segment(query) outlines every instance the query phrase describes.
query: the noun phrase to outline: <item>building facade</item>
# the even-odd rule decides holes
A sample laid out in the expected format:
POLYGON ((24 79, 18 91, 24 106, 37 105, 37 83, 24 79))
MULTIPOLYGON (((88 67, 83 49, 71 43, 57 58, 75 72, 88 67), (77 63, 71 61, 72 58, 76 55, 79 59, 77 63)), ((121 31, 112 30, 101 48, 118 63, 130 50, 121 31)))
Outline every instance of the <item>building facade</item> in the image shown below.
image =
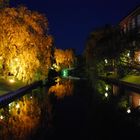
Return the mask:
POLYGON ((139 6, 122 19, 116 26, 105 26, 104 28, 100 28, 100 30, 94 30, 89 36, 87 40, 87 41, 84 54, 85 54, 86 63, 87 63, 89 67, 95 67, 99 64, 105 63, 101 61, 108 60, 108 64, 112 66, 109 66, 114 68, 119 66, 117 65, 123 65, 117 69, 121 68, 129 66, 133 69, 135 69, 139 70, 140 68, 140 6, 139 6))
POLYGON ((119 24, 121 31, 123 41, 124 39, 125 41, 125 45, 129 46, 129 47, 131 51, 132 53, 133 51, 133 62, 137 62, 135 63, 140 64, 140 6, 138 7, 131 12, 125 17, 123 18, 119 24))
POLYGON ((121 20, 120 24, 119 24, 121 28, 124 33, 128 33, 128 32, 136 30, 134 31, 138 31, 139 34, 140 32, 140 6, 138 7, 134 10, 121 20))

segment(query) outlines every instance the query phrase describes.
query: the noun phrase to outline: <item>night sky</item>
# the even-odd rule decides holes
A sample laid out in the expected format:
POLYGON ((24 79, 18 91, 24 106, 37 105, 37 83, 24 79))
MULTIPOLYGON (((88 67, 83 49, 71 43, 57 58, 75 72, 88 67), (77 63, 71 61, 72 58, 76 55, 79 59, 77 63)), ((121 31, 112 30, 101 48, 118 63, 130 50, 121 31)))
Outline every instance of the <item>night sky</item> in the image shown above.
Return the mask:
POLYGON ((105 25, 106 24, 110 24, 114 25, 118 23, 125 16, 136 7, 140 4, 140 0, 15 0, 11 1, 12 6, 13 5, 23 4, 29 8, 30 10, 34 10, 42 13, 45 14, 48 19, 49 23, 49 33, 54 36, 55 42, 55 46, 58 48, 66 49, 67 48, 73 48, 75 49, 77 54, 81 54, 82 53, 85 46, 86 40, 90 32, 97 27, 100 27, 105 25))

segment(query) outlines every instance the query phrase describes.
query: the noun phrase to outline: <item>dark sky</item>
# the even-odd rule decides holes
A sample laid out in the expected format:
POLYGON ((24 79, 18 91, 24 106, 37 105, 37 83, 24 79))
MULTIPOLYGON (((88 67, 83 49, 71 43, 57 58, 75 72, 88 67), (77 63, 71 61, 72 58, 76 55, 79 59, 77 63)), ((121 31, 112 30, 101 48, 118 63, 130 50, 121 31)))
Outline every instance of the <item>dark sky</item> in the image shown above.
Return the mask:
POLYGON ((55 44, 57 48, 63 48, 61 49, 71 48, 75 48, 75 49, 78 54, 82 53, 85 46, 86 39, 89 34, 94 28, 98 27, 103 26, 106 24, 116 24, 125 16, 132 10, 140 4, 140 0, 11 0, 13 5, 13 3, 19 4, 23 4, 29 8, 31 10, 35 10, 45 14, 49 21, 49 30, 50 34, 52 34, 55 40, 55 44))

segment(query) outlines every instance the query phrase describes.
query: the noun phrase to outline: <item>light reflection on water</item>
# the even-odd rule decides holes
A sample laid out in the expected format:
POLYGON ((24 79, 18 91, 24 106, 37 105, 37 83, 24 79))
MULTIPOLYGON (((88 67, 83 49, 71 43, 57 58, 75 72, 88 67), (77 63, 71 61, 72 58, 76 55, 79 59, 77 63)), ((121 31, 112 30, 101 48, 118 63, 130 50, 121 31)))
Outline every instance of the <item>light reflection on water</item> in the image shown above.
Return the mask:
POLYGON ((54 84, 53 86, 49 88, 49 92, 47 93, 52 94, 54 94, 58 99, 63 98, 66 96, 71 96, 73 93, 73 87, 74 89, 73 81, 69 79, 67 80, 63 80, 59 79, 59 81, 57 78, 57 82, 55 86, 54 84))
POLYGON ((66 80, 64 81, 60 79, 58 80, 57 78, 56 85, 51 86, 49 89, 45 87, 43 88, 39 88, 34 90, 17 100, 16 100, 3 108, 0 109, 0 139, 5 140, 11 139, 14 140, 18 140, 22 139, 23 140, 30 139, 36 134, 39 129, 52 129, 52 121, 53 117, 52 108, 53 105, 51 104, 50 95, 53 94, 59 99, 61 98, 62 99, 63 97, 72 95, 73 89, 73 84, 71 80, 66 80))
MULTIPOLYGON (((137 126, 137 123, 140 127, 140 93, 137 93, 126 89, 112 84, 109 84, 101 80, 98 80, 94 86, 95 89, 98 95, 101 99, 104 102, 108 102, 109 104, 113 104, 118 112, 119 114, 119 111, 124 114, 128 114, 130 115, 127 117, 130 117, 132 122, 134 122, 137 126)), ((126 115, 124 116, 126 117, 128 116, 126 115)))
POLYGON ((38 103, 41 101, 36 97, 40 95, 37 93, 39 95, 29 95, 31 94, 26 95, 15 101, 11 103, 7 106, 1 109, 0 112, 1 116, 3 116, 3 119, 1 119, 1 124, 0 122, 1 128, 0 133, 0 137, 5 140, 12 139, 24 139, 28 138, 29 134, 34 133, 36 132, 37 128, 37 127, 40 123, 41 107, 42 106, 38 103))

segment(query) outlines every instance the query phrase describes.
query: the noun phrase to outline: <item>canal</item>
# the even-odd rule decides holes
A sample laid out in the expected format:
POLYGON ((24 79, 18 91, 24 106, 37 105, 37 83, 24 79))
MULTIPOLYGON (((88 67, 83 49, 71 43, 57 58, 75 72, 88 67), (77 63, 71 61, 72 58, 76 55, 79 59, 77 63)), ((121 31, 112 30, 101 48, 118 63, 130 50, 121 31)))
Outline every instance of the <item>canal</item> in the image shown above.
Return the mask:
MULTIPOLYGON (((89 80, 76 78, 64 79, 57 78, 56 82, 52 85, 48 86, 43 86, 28 92, 22 97, 15 101, 10 103, 4 107, 0 109, 0 140, 42 140, 65 139, 78 140, 82 139, 89 140, 98 140, 109 139, 113 140, 124 139, 135 139, 139 135, 140 127, 139 121, 140 121, 138 112, 133 114, 133 112, 129 113, 123 109, 119 108, 118 106, 120 102, 120 97, 112 96, 106 96, 110 94, 106 92, 105 96, 99 93, 98 91, 105 92, 99 88, 101 87, 96 86, 100 90, 96 90, 93 84, 89 80)), ((123 99, 124 103, 125 103, 125 98, 123 99)), ((104 86, 100 84, 102 87, 104 86)), ((124 105, 123 103, 120 105, 124 105)))

